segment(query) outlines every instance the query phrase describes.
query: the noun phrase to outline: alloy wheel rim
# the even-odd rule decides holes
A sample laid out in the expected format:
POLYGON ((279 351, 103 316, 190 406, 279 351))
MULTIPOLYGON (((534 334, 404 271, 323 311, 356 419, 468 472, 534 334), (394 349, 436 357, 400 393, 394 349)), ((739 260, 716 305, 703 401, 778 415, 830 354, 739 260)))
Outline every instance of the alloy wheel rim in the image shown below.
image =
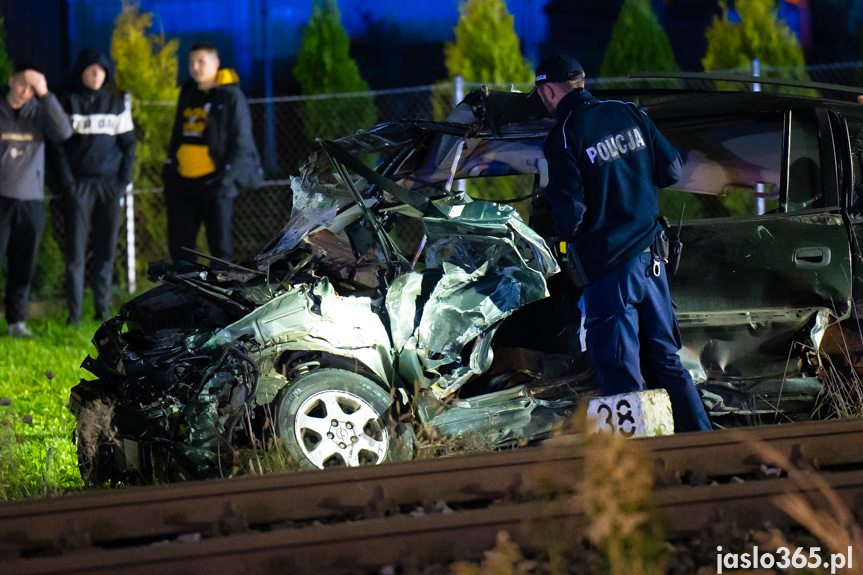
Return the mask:
POLYGON ((317 467, 346 466, 351 467, 380 463, 385 459, 388 443, 388 430, 379 423, 379 415, 368 401, 352 393, 338 390, 326 390, 314 394, 302 402, 297 412, 294 427, 295 439, 306 458, 317 467))

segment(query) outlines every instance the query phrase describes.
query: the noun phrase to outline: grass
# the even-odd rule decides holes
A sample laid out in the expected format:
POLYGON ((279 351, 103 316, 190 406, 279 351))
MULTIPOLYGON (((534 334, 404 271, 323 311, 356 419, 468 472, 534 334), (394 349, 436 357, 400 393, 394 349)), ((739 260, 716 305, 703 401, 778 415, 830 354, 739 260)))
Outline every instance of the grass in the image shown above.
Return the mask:
POLYGON ((819 355, 818 375, 824 386, 825 396, 824 401, 828 416, 835 416, 839 418, 848 418, 863 417, 863 378, 860 377, 863 357, 863 326, 858 325, 853 327, 836 325, 831 325, 825 335, 821 348, 826 351, 819 355))
MULTIPOLYGON (((78 330, 65 325, 66 312, 61 304, 49 304, 41 316, 28 318, 28 325, 35 335, 34 339, 24 340, 5 337, 6 321, 0 324, 0 369, 0 501, 44 496, 82 489, 84 485, 78 470, 75 446, 72 442, 76 421, 66 407, 70 390, 80 379, 93 376, 79 367, 88 354, 95 355, 95 349, 89 341, 100 323, 85 319, 78 330)), ((85 308, 84 317, 91 318, 94 312, 85 308)))

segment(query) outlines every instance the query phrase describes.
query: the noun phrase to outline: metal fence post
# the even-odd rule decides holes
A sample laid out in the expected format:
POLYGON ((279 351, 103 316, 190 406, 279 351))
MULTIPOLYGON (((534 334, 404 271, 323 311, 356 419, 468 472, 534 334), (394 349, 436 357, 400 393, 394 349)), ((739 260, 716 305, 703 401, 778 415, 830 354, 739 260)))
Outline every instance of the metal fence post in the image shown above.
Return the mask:
POLYGON ((264 167, 266 172, 272 174, 278 170, 278 155, 276 139, 275 114, 275 108, 272 100, 274 87, 273 81, 272 58, 272 50, 270 44, 268 17, 268 0, 262 0, 261 7, 261 36, 264 65, 264 79, 266 103, 265 110, 264 151, 264 167))
MULTIPOLYGON (((756 213, 762 216, 765 212, 765 201, 764 197, 765 189, 764 183, 756 183, 756 213)), ((760 77, 760 61, 757 59, 752 59, 752 72, 754 77, 760 77)), ((761 83, 753 83, 752 88, 753 92, 761 92, 761 83)))
MULTIPOLYGON (((455 76, 454 89, 454 100, 453 105, 454 107, 460 103, 464 98, 464 78, 460 75, 455 76)), ((461 193, 466 192, 466 182, 463 178, 457 181, 456 190, 461 193)))
POLYGON ((136 292, 136 243, 134 211, 134 196, 131 182, 127 187, 125 195, 126 221, 127 259, 127 268, 128 290, 130 294, 136 292))
MULTIPOLYGON (((760 61, 757 59, 752 59, 752 66, 753 76, 760 77, 760 61)), ((752 90, 756 92, 761 92, 761 83, 753 83, 752 90)))

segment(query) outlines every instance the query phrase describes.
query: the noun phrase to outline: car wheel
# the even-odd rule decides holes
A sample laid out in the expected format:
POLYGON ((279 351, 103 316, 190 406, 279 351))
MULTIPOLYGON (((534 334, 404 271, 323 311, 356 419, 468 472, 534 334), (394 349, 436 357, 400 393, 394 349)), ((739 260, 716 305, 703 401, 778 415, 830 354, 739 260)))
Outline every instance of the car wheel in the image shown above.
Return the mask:
POLYGON ((281 392, 275 403, 276 429, 279 436, 285 441, 288 451, 301 466, 309 468, 350 467, 410 459, 413 453, 414 437, 410 424, 405 431, 383 417, 392 402, 390 395, 372 380, 360 374, 338 369, 320 369, 298 378, 292 385, 281 392))

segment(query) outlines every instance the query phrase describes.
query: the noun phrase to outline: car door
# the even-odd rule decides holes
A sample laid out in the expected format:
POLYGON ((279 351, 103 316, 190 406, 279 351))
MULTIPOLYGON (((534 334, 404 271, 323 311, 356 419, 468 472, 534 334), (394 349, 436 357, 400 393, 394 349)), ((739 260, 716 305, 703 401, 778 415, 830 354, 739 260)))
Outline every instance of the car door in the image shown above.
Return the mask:
POLYGON ((661 191, 660 209, 675 221, 686 203, 681 229, 683 249, 679 270, 669 281, 683 340, 682 358, 697 379, 732 381, 773 376, 781 380, 796 373, 797 363, 788 361, 794 341, 818 345, 807 336, 821 331, 828 315, 847 315, 851 298, 851 258, 848 234, 837 204, 835 157, 818 139, 827 115, 810 110, 788 110, 721 117, 709 117, 657 124, 684 156, 684 174, 675 189, 661 191))
POLYGON ((841 201, 846 211, 851 228, 854 254, 853 261, 853 296, 856 316, 863 314, 863 251, 863 105, 844 109, 840 112, 832 111, 830 116, 836 150, 843 152, 844 158, 838 163, 841 168, 841 201))

